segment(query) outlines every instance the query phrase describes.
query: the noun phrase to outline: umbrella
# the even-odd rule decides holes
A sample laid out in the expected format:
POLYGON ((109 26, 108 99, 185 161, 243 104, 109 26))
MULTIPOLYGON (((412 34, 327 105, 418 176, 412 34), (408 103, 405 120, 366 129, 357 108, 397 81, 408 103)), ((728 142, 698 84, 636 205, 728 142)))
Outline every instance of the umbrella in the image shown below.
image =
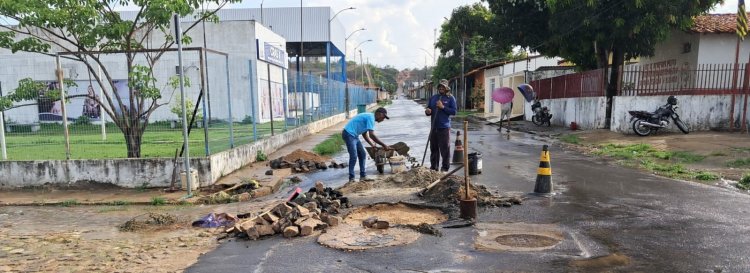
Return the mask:
POLYGON ((531 85, 527 84, 520 84, 518 87, 519 90, 524 97, 527 102, 531 102, 536 96, 534 91, 531 85))
POLYGON ((504 104, 505 103, 511 102, 513 98, 515 93, 514 92, 511 88, 505 87, 501 87, 493 90, 492 95, 492 100, 498 103, 504 104))

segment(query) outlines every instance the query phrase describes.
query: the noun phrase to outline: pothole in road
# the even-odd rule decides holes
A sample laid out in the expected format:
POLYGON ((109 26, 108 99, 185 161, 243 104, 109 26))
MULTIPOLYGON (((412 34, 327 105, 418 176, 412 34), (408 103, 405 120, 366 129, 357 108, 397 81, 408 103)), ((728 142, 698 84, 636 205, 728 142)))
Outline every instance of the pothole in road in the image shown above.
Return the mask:
POLYGON ((401 203, 395 204, 377 204, 364 207, 354 210, 346 216, 344 222, 356 225, 359 225, 364 220, 375 215, 378 219, 387 221, 392 225, 418 225, 422 223, 433 224, 441 223, 448 219, 447 215, 443 214, 440 210, 428 208, 422 208, 415 205, 409 205, 401 203))
POLYGON ((449 218, 439 210, 430 208, 424 208, 414 205, 399 203, 395 204, 376 204, 356 209, 347 215, 343 224, 329 229, 317 239, 319 244, 329 247, 344 250, 363 250, 409 244, 417 240, 421 234, 411 229, 399 226, 404 225, 437 224, 445 221, 449 218), (389 222, 392 227, 385 229, 366 228, 362 226, 362 221, 373 216, 389 222))
POLYGON ((513 247, 528 247, 532 248, 547 247, 553 246, 560 242, 559 240, 547 236, 532 234, 511 234, 507 235, 503 235, 496 237, 495 241, 503 245, 513 247))

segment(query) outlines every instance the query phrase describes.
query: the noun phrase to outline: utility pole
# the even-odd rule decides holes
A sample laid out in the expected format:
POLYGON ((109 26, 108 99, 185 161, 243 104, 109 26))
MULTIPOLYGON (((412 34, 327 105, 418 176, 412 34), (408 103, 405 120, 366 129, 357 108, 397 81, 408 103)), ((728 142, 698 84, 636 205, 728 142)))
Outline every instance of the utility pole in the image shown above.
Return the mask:
POLYGON ((464 36, 462 36, 461 39, 461 91, 462 95, 461 96, 461 101, 462 101, 461 105, 459 105, 458 109, 463 110, 465 109, 466 99, 466 87, 464 75, 465 67, 465 45, 464 36))

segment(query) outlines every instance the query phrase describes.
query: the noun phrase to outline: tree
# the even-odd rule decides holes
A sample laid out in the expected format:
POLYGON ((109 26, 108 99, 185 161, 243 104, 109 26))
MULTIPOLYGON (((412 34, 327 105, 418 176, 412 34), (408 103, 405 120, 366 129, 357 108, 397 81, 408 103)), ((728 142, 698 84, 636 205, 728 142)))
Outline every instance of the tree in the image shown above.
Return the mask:
MULTIPOLYGON (((19 22, 17 26, 0 25, 0 47, 12 50, 14 53, 20 51, 47 54, 58 52, 81 52, 70 57, 86 66, 100 86, 116 91, 112 76, 102 61, 102 55, 91 53, 98 50, 107 52, 124 51, 128 75, 129 103, 123 100, 118 92, 105 92, 103 98, 91 97, 101 105, 108 105, 104 109, 107 114, 124 134, 129 158, 141 157, 141 140, 151 114, 158 108, 169 103, 157 103, 162 96, 162 92, 157 86, 152 69, 165 52, 140 53, 134 52, 141 49, 167 49, 175 45, 175 40, 170 31, 171 15, 176 14, 182 17, 192 15, 196 19, 190 26, 184 29, 182 43, 189 44, 192 38, 184 34, 205 20, 217 22, 216 12, 227 4, 238 0, 62 0, 55 1, 41 0, 0 0, 0 15, 19 22), (125 19, 114 9, 119 5, 132 5, 138 7, 137 14, 133 19, 125 19), (164 42, 152 48, 152 39, 156 34, 165 37, 164 42), (139 56, 143 56, 146 63, 135 60, 139 56), (198 9, 207 5, 215 8, 203 10, 198 9), (102 77, 95 71, 101 66, 102 77)), ((20 85, 15 92, 0 98, 0 110, 8 109, 18 102, 38 97, 40 90, 28 84, 20 85)))
MULTIPOLYGON (((686 29, 692 25, 692 17, 704 13, 721 0, 675 0, 671 1, 653 0, 600 0, 578 1, 554 0, 483 0, 489 3, 490 9, 495 16, 493 21, 494 37, 504 37, 513 45, 525 47, 548 56, 559 56, 574 62, 580 69, 605 68, 611 66, 606 95, 611 99, 616 93, 619 71, 625 60, 642 56, 653 56, 656 43, 665 40, 672 29, 686 29)), ((611 115, 611 100, 608 102, 607 121, 611 115)))
POLYGON ((460 75, 461 61, 461 45, 464 44, 465 60, 465 72, 490 63, 513 58, 509 44, 495 36, 491 24, 495 15, 481 3, 461 6, 453 10, 450 19, 441 25, 441 31, 436 44, 441 54, 438 58, 436 67, 433 76, 433 82, 443 78, 449 78, 460 75))

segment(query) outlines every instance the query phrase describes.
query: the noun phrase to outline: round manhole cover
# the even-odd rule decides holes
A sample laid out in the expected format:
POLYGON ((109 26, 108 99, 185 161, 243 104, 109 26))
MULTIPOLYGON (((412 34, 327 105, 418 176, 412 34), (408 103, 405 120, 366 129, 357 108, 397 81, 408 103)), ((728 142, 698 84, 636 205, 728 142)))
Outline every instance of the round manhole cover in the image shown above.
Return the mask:
POLYGON ((507 246, 514 247, 537 248, 553 246, 559 242, 559 240, 547 236, 530 234, 510 234, 496 237, 495 241, 500 244, 507 246))

